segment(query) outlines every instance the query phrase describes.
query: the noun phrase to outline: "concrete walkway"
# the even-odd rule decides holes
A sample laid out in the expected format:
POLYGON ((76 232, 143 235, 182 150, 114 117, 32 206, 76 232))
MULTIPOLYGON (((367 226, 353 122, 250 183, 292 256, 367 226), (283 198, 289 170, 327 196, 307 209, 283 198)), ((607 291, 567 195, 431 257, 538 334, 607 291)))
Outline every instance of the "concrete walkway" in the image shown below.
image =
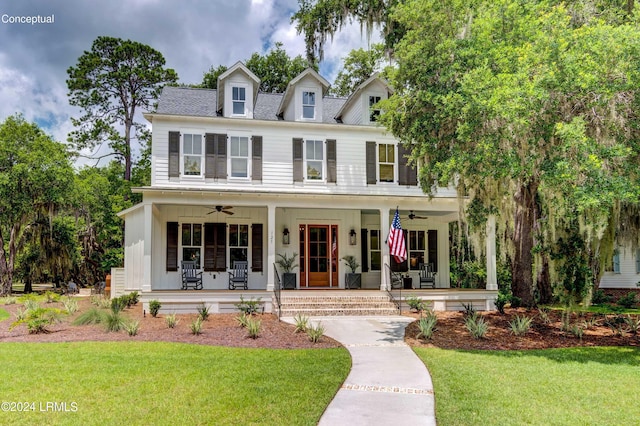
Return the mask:
MULTIPOLYGON (((350 352, 352 359, 352 368, 348 377, 320 419, 319 425, 324 426, 346 425, 357 426, 413 424, 418 425, 435 425, 435 405, 432 382, 428 370, 411 349, 403 341, 405 328, 413 319, 399 316, 389 317, 311 317, 310 322, 314 324, 321 322, 325 329, 325 334, 343 344, 350 352)), ((283 319, 293 323, 293 318, 283 319)))

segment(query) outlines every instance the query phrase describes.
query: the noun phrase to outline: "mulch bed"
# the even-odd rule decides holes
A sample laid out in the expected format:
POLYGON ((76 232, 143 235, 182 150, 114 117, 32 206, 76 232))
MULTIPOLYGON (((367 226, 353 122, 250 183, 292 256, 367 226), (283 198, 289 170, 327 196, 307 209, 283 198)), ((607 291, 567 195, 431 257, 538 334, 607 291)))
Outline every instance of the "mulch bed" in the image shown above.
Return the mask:
MULTIPOLYGON (((124 313, 129 320, 139 321, 140 327, 138 336, 130 336, 124 331, 107 333, 101 325, 73 326, 72 320, 91 306, 88 298, 79 298, 80 311, 61 323, 50 326, 50 333, 29 335, 25 326, 21 325, 9 330, 17 309, 23 309, 21 304, 1 306, 11 314, 11 318, 0 322, 0 342, 60 342, 83 341, 160 341, 234 347, 289 349, 325 348, 340 347, 339 342, 325 336, 317 343, 311 343, 305 333, 294 333, 294 326, 280 321, 273 314, 264 314, 255 316, 263 323, 258 339, 248 337, 246 330, 240 327, 236 319, 239 314, 211 314, 208 320, 203 323, 202 335, 193 335, 189 327, 197 315, 177 315, 179 322, 175 329, 168 328, 163 315, 154 318, 147 314, 145 318, 140 305, 129 308, 124 313)), ((629 333, 618 334, 606 325, 606 320, 612 320, 616 315, 603 316, 588 314, 581 316, 573 314, 571 324, 581 324, 593 317, 597 317, 597 324, 586 329, 581 339, 568 332, 561 330, 561 312, 551 310, 549 323, 543 322, 537 310, 507 309, 504 315, 494 312, 478 313, 489 323, 489 330, 483 339, 474 339, 464 326, 463 312, 437 312, 438 320, 435 332, 431 340, 418 339, 417 313, 406 313, 417 320, 406 327, 405 340, 411 346, 466 350, 519 350, 591 346, 640 346, 640 336, 629 333), (525 336, 519 337, 512 334, 508 323, 516 315, 534 317, 532 326, 525 336)), ((43 304, 41 306, 63 308, 61 303, 43 304)))

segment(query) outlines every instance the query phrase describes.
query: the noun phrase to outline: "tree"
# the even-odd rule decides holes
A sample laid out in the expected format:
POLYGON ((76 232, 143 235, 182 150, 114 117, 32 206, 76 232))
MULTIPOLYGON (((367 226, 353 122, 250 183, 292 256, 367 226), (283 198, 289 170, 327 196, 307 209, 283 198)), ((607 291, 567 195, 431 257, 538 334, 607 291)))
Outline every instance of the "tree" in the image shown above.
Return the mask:
MULTIPOLYGON (((252 54, 250 58, 245 61, 246 67, 254 73, 260 80, 260 85, 259 90, 268 93, 283 93, 286 89, 289 82, 311 65, 300 55, 293 58, 290 57, 282 47, 284 45, 280 42, 276 42, 274 47, 266 55, 261 55, 256 52, 252 54)), ((227 71, 227 66, 220 65, 215 69, 213 65, 208 72, 204 74, 202 83, 198 87, 216 89, 218 76, 227 71)), ((317 66, 312 67, 317 71, 317 66)))
POLYGON ((100 36, 93 43, 91 51, 85 51, 75 67, 70 67, 67 72, 69 77, 67 83, 71 105, 80 107, 84 113, 80 118, 72 118, 72 123, 78 128, 70 134, 70 140, 79 148, 94 148, 107 140, 117 158, 125 163, 124 180, 131 180, 132 156, 131 141, 137 138, 145 126, 136 121, 136 112, 140 112, 143 108, 149 110, 154 108, 154 103, 165 84, 177 82, 177 75, 174 70, 164 68, 165 60, 161 53, 144 44, 112 37, 100 36), (124 134, 120 133, 119 128, 123 128, 124 134))
POLYGON ((361 49, 363 48, 353 50, 348 54, 344 61, 343 69, 339 72, 331 89, 331 93, 337 96, 345 97, 350 95, 354 90, 358 86, 372 76, 375 72, 379 71, 384 59, 384 46, 381 44, 373 44, 369 50, 361 49))
MULTIPOLYGON (((457 183, 458 191, 477 202, 485 214, 499 214, 504 225, 502 231, 511 243, 508 249, 512 267, 512 291, 527 305, 534 305, 534 260, 539 249, 559 253, 582 243, 592 256, 606 258, 605 235, 610 224, 617 222, 616 212, 621 204, 636 203, 640 193, 637 169, 640 147, 637 142, 639 119, 635 111, 639 100, 640 76, 634 63, 640 51, 640 35, 634 24, 608 23, 592 15, 582 15, 582 20, 577 20, 575 11, 553 1, 523 2, 508 0, 477 2, 408 0, 396 8, 394 15, 408 31, 396 46, 397 70, 391 79, 397 94, 385 104, 381 122, 404 143, 412 144, 414 157, 421 160, 420 181, 424 191, 431 194, 435 184, 457 183), (569 238, 577 225, 580 238, 569 238)), ((567 265, 567 256, 562 256, 565 274, 585 279, 586 275, 567 265)))
POLYGON ((70 156, 63 144, 55 142, 34 124, 27 123, 22 116, 9 116, 0 126, 0 297, 11 293, 17 256, 25 241, 25 229, 31 227, 39 215, 48 215, 50 221, 58 208, 64 204, 73 184, 73 171, 70 161, 70 156))

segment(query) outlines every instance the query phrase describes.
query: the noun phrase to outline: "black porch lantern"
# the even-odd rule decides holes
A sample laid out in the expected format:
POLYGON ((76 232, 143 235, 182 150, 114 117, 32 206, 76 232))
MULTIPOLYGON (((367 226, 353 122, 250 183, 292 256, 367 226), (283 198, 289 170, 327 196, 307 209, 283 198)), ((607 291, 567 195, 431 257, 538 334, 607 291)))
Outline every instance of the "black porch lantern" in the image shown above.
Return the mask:
POLYGON ((355 230, 353 229, 351 229, 349 233, 349 244, 352 245, 356 245, 357 241, 356 237, 357 235, 355 230))
POLYGON ((285 245, 289 245, 290 243, 290 233, 288 229, 288 228, 285 227, 283 231, 283 244, 285 245))

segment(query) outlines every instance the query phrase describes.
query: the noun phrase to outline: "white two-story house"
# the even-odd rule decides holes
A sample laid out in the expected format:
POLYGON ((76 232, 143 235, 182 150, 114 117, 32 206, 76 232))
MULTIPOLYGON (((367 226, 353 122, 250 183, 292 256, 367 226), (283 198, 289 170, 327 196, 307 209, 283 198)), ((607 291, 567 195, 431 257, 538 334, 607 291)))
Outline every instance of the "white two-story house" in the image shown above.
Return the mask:
POLYGON ((362 83, 348 99, 327 96, 328 82, 311 68, 290 81, 284 94, 258 92, 259 79, 240 62, 219 77, 217 90, 165 87, 156 112, 144 115, 152 124, 152 185, 134 190, 143 194, 143 202, 119 214, 125 221, 125 265, 117 280, 116 291, 140 291, 146 300, 181 291, 180 265, 183 260, 195 260, 203 278, 203 291, 190 292, 202 299, 228 289, 228 271, 236 261, 248 261, 248 291, 273 292, 277 254, 297 254, 296 289, 344 289, 347 267, 341 258, 348 254, 357 257, 364 289, 385 290, 389 284, 388 268, 404 270, 417 279, 419 263, 431 263, 437 272, 436 289, 449 289, 449 223, 457 219, 459 200, 454 189, 440 188, 432 199, 425 196, 417 184, 417 167, 407 161, 407 150, 377 123, 377 103, 391 95, 393 90, 377 75, 362 83), (404 265, 395 265, 385 242, 397 207, 406 237, 408 259, 404 265))

